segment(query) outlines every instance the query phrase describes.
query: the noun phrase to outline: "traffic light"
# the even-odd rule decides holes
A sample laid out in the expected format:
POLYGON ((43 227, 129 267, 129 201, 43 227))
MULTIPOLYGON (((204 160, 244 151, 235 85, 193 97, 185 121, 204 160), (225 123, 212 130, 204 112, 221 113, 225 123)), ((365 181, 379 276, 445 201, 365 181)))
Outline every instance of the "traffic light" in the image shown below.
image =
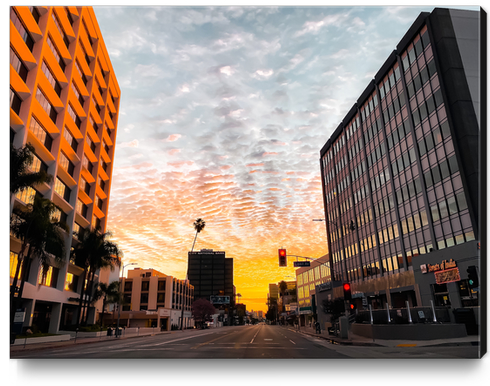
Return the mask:
POLYGON ((479 283, 477 271, 477 267, 473 265, 474 266, 470 266, 467 268, 468 278, 469 289, 475 288, 479 286, 479 283))
POLYGON ((353 310, 355 310, 356 306, 355 308, 355 304, 351 303, 350 305, 350 309, 353 310))
POLYGON ((279 258, 279 267, 287 267, 287 258, 286 249, 280 249, 278 250, 279 258))
POLYGON ((343 284, 344 300, 350 301, 351 299, 352 301, 351 287, 350 283, 345 283, 343 284))

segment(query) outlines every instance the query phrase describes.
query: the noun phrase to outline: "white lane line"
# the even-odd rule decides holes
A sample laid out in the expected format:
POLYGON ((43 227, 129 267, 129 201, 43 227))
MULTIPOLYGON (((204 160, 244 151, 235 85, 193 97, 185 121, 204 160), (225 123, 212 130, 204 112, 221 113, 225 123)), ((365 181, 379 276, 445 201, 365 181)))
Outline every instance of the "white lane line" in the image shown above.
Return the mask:
POLYGON ((294 341, 290 340, 290 342, 296 345, 296 343, 294 341))
POLYGON ((256 333, 252 339, 250 343, 253 343, 255 338, 260 330, 260 328, 256 333))

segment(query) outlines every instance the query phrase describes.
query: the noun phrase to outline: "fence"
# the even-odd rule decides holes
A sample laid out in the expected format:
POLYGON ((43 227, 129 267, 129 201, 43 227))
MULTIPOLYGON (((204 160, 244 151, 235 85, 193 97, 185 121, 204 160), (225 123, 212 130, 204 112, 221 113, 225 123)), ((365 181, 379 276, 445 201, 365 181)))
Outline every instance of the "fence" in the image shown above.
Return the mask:
POLYGON ((384 324, 391 323, 398 324, 421 323, 450 323, 450 318, 449 309, 444 307, 435 307, 433 312, 432 307, 415 307, 411 308, 389 309, 378 309, 370 311, 359 311, 355 317, 355 323, 371 323, 371 314, 372 316, 372 324, 384 324), (434 313, 435 311, 435 319, 434 317, 434 313), (410 312, 410 318, 409 315, 409 310, 410 312))

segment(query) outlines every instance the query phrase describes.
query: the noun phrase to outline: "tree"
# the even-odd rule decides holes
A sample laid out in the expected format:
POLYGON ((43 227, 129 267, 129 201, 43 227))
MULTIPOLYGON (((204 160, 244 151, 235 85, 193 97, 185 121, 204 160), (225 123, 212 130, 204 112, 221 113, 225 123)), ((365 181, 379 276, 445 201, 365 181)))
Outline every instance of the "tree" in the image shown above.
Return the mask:
POLYGON ((196 300, 192 305, 192 311, 193 317, 196 323, 200 324, 201 328, 207 320, 209 320, 212 315, 216 313, 216 309, 211 302, 203 298, 196 300))
POLYGON ((100 268, 109 267, 112 271, 119 262, 122 256, 122 251, 118 248, 117 244, 108 240, 108 238, 113 235, 109 232, 101 233, 99 227, 95 229, 85 230, 77 234, 79 241, 72 250, 71 253, 76 265, 84 269, 80 298, 77 324, 83 323, 86 324, 88 316, 88 312, 86 312, 85 320, 81 320, 82 310, 84 307, 84 299, 86 296, 85 305, 88 311, 88 306, 92 301, 92 290, 95 274, 100 268), (87 286, 84 285, 87 280, 87 286))
POLYGON ((63 231, 69 230, 65 224, 55 219, 54 215, 59 209, 56 205, 49 200, 36 195, 32 204, 14 210, 15 215, 10 227, 11 232, 21 243, 21 248, 18 257, 17 265, 10 292, 12 312, 11 319, 22 297, 24 284, 28 277, 32 260, 36 257, 40 259, 44 279, 47 272, 47 268, 52 264, 61 265, 65 257, 65 239, 63 231), (18 280, 20 284, 16 302, 15 297, 18 280), (20 280, 19 278, 19 271, 21 273, 20 280))
POLYGON ((120 303, 121 294, 119 290, 119 281, 113 281, 108 285, 105 283, 97 283, 97 286, 94 292, 92 302, 96 302, 98 300, 102 298, 103 300, 102 310, 102 314, 100 320, 100 325, 102 329, 103 323, 103 319, 105 311, 106 304, 115 304, 120 303))
POLYGON ((37 184, 45 182, 50 183, 53 177, 43 170, 36 172, 32 172, 30 168, 33 161, 34 147, 29 143, 24 146, 24 147, 17 149, 11 143, 10 148, 10 193, 15 194, 37 184))
POLYGON ((288 287, 286 282, 284 280, 279 283, 279 287, 281 295, 281 296, 285 296, 284 295, 288 287))
POLYGON ((194 223, 193 225, 195 230, 196 230, 196 234, 195 237, 191 251, 192 253, 198 233, 200 233, 205 227, 205 221, 200 218, 198 218, 194 223))

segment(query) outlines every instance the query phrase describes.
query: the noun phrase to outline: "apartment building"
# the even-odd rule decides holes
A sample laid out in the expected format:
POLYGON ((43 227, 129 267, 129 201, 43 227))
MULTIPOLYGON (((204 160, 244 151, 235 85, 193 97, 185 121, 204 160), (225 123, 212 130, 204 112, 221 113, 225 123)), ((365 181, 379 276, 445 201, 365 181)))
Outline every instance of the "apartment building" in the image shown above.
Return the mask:
MULTIPOLYGON (((54 177, 52 183, 39 185, 11 198, 10 208, 30 204, 36 194, 49 199, 59 207, 58 218, 67 224, 65 265, 50 267, 46 280, 40 280, 39 264, 33 264, 23 292, 22 307, 25 311, 24 326, 36 325, 41 331, 56 332, 63 326, 75 323, 79 298, 82 286, 82 269, 69 261, 69 253, 72 245, 77 242, 73 232, 96 227, 106 230, 120 99, 120 89, 92 7, 74 7, 19 6, 10 8, 10 140, 17 149, 28 143, 33 145, 35 152, 32 168, 35 172, 42 169, 54 177)), ((20 247, 19 241, 10 237, 10 271, 11 281, 14 274, 20 247)), ((92 310, 89 322, 94 322, 100 303, 92 310)))
POLYGON ((167 275, 153 269, 146 269, 136 268, 128 271, 127 278, 121 278, 123 297, 123 303, 121 311, 117 311, 112 315, 107 315, 106 324, 112 324, 116 318, 120 318, 120 325, 127 327, 154 327, 165 330, 171 330, 173 326, 181 326, 180 319, 183 313, 184 321, 184 329, 194 326, 191 309, 194 297, 194 287, 188 282, 167 275))
POLYGON ((482 196, 480 161, 482 157, 480 126, 486 127, 481 110, 482 97, 479 83, 486 71, 481 65, 482 39, 482 15, 478 12, 435 8, 433 12, 420 14, 321 150, 320 162, 333 291, 338 290, 343 282, 351 282, 354 301, 360 309, 369 305, 375 308, 412 306, 444 306, 453 308, 472 307, 478 317, 480 291, 468 285, 468 267, 475 266, 482 271, 479 245, 482 221, 480 200, 482 196))

